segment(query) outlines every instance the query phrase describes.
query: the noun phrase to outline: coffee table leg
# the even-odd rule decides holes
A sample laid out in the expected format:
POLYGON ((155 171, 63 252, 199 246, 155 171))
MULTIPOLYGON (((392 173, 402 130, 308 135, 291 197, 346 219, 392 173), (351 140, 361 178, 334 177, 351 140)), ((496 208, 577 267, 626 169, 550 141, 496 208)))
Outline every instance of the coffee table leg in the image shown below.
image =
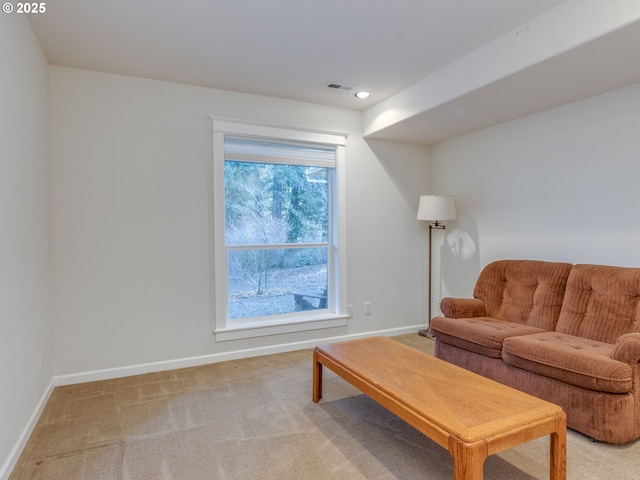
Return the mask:
POLYGON ((315 404, 322 398, 322 365, 318 359, 318 353, 315 349, 313 352, 313 388, 312 399, 315 404))
POLYGON ((566 414, 563 412, 556 416, 556 431, 550 435, 550 480, 566 480, 566 414))
POLYGON ((448 445, 453 461, 453 476, 454 480, 482 480, 484 462, 488 455, 488 444, 484 441, 480 441, 473 444, 467 444, 450 435, 448 445))

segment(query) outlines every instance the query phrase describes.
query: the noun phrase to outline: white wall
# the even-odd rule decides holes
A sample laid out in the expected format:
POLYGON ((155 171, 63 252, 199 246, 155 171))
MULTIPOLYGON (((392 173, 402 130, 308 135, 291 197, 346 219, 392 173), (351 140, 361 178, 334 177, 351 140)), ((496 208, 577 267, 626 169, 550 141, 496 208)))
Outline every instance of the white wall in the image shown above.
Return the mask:
POLYGON ((61 375, 330 337, 418 325, 424 322, 425 230, 414 218, 419 194, 425 192, 428 182, 428 148, 380 141, 367 144, 362 138, 360 112, 61 67, 50 67, 50 75, 53 295, 55 373, 61 375), (224 116, 318 129, 349 132, 347 158, 348 302, 355 305, 356 314, 347 327, 221 343, 214 342, 210 312, 209 241, 209 169, 212 153, 211 115, 224 116), (363 315, 363 302, 373 302, 373 316, 363 315))
POLYGON ((14 458, 9 458, 52 378, 50 306, 49 201, 48 134, 48 64, 25 16, 1 14, 0 20, 0 283, 0 479, 9 472, 14 458), (39 368, 38 349, 43 350, 43 367, 39 368))
POLYGON ((443 295, 469 296, 481 267, 494 260, 504 258, 521 258, 640 267, 640 189, 638 183, 640 176, 640 134, 640 83, 629 87, 489 128, 434 145, 431 150, 434 183, 441 189, 456 195, 459 217, 448 232, 442 258, 442 281, 443 295))

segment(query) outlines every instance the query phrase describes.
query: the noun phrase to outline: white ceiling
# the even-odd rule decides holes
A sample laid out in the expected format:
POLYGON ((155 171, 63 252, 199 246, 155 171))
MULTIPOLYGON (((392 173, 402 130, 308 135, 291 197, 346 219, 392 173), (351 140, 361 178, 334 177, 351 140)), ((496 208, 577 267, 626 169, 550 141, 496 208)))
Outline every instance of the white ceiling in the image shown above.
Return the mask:
MULTIPOLYGON (((47 3, 46 14, 30 15, 31 23, 51 64, 80 68, 361 110, 369 109, 384 101, 388 102, 411 86, 561 4, 563 0, 194 0, 186 2, 167 0, 55 0, 47 3), (359 100, 350 93, 324 88, 329 81, 358 86, 371 92, 369 100, 359 100)), ((406 118, 371 133, 372 137, 431 143, 477 125, 460 129, 453 118, 445 118, 447 125, 429 137, 421 127, 433 128, 434 117, 425 118, 423 113, 406 118)))

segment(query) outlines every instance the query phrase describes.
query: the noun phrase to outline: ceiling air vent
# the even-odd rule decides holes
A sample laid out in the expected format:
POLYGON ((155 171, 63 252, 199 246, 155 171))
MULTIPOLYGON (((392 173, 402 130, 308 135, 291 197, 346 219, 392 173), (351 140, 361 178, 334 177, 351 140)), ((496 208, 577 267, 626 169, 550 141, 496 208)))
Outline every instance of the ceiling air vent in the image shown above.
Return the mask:
POLYGON ((357 86, 343 84, 332 82, 325 84, 325 87, 331 89, 336 90, 340 90, 344 91, 349 92, 355 89, 356 87, 357 86))

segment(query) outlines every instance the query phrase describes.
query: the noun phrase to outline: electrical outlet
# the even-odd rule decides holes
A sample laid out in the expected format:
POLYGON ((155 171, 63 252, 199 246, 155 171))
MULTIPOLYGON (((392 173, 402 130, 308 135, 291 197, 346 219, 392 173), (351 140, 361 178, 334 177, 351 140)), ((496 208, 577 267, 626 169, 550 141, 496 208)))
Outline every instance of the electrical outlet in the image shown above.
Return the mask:
POLYGON ((365 315, 371 315, 372 313, 372 306, 371 302, 365 302, 364 305, 364 311, 365 315))
POLYGON ((349 317, 353 317, 354 312, 354 308, 353 305, 347 305, 347 314, 349 317))

